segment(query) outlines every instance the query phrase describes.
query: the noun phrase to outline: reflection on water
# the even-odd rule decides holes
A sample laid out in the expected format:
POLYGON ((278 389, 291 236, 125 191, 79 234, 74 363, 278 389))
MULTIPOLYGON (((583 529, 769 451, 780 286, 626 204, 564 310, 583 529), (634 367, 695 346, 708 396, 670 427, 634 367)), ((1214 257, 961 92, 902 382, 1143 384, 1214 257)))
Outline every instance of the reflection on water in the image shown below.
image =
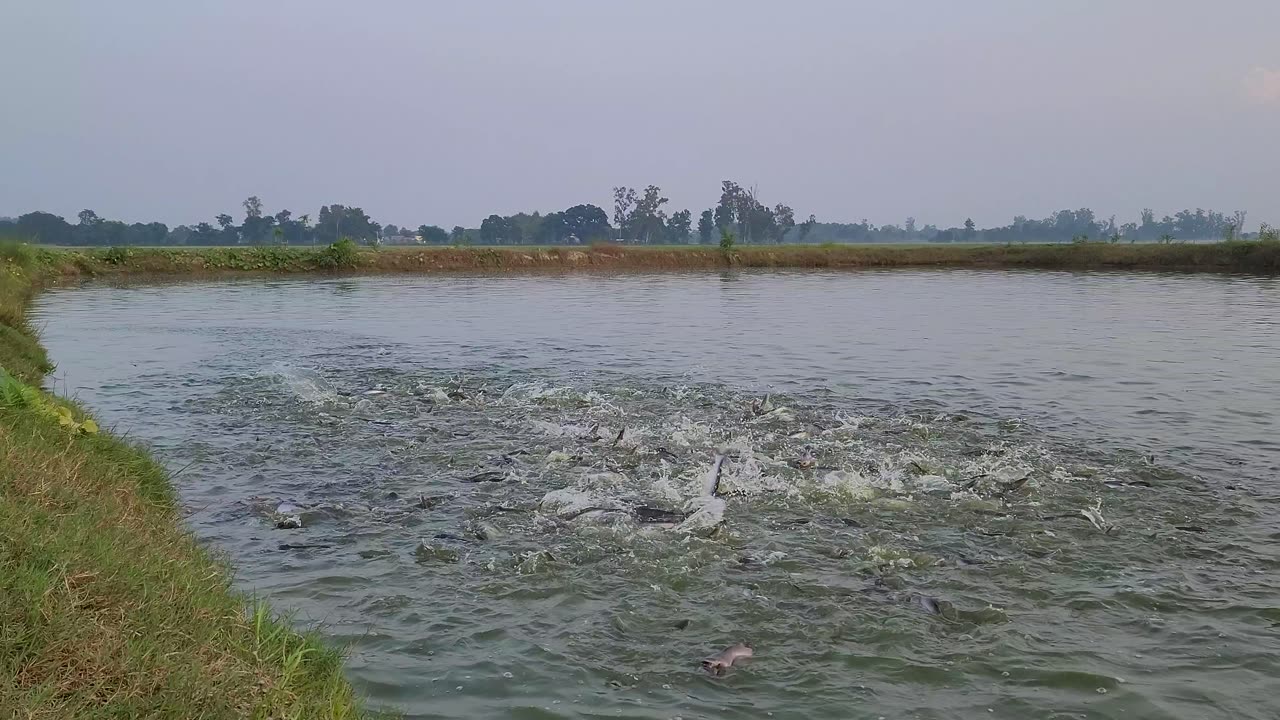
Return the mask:
POLYGON ((233 555, 240 580, 351 646, 350 674, 367 696, 417 717, 1212 717, 1271 718, 1280 634, 1275 476, 1277 465, 1277 281, 1245 277, 896 271, 887 273, 348 279, 80 289, 46 293, 37 306, 61 378, 105 419, 150 442, 173 467, 194 463, 178 480, 195 532, 233 555), (721 678, 707 678, 698 660, 741 640, 755 645, 756 657, 721 678), (715 455, 727 455, 714 508, 702 490, 715 455))

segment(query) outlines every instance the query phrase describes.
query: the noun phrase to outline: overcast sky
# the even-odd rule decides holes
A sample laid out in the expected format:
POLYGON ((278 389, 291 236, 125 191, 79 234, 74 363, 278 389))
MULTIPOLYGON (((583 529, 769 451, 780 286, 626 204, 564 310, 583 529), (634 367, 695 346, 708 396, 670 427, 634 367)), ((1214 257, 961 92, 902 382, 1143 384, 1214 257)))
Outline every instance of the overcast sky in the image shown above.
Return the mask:
POLYGON ((194 223, 224 211, 241 217, 240 200, 256 193, 271 212, 286 207, 299 214, 332 202, 360 205, 381 223, 477 226, 484 215, 594 203, 610 209, 612 185, 660 185, 674 209, 710 207, 724 178, 758 186, 760 197, 823 219, 953 225, 970 215, 981 227, 1085 205, 1127 221, 1148 205, 1161 215, 1187 206, 1249 211, 1250 231, 1262 220, 1280 223, 1280 0, 947 0, 900 2, 732 0, 255 1, 10 1, 0 9, 0 216, 41 209, 71 217, 86 206, 109 218, 194 223))

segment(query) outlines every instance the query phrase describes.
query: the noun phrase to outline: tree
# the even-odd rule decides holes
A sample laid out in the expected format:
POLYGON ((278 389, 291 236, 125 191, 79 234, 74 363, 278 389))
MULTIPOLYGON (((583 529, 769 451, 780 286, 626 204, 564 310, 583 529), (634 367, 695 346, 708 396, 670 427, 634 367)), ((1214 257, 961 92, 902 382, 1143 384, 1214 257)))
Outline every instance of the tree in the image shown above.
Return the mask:
POLYGON ((149 246, 157 246, 165 244, 170 231, 166 224, 159 222, 144 223, 146 224, 139 223, 132 226, 138 229, 142 242, 138 243, 149 246))
POLYGON ((215 220, 220 228, 220 236, 218 242, 225 245, 239 244, 240 235, 234 224, 233 218, 227 214, 223 213, 215 216, 215 220))
POLYGON ((315 236, 321 243, 331 244, 342 238, 351 238, 356 241, 373 242, 379 235, 381 226, 375 222, 359 207, 349 207, 338 204, 321 207, 315 227, 315 236))
POLYGON ((722 182, 722 195, 714 211, 714 217, 715 225, 723 230, 732 227, 737 219, 737 210, 742 192, 741 188, 734 182, 726 180, 722 182))
POLYGON ((798 242, 803 243, 808 236, 813 230, 817 223, 815 216, 812 213, 799 227, 799 235, 798 242))
POLYGON ((421 225, 418 229, 418 233, 421 237, 424 243, 436 245, 442 245, 447 243, 449 239, 449 233, 440 227, 432 225, 421 225))
POLYGON ((466 229, 461 226, 454 226, 450 234, 450 239, 455 243, 459 243, 465 239, 466 229))
POLYGON ((275 220, 277 225, 283 227, 290 223, 291 213, 288 209, 283 209, 274 215, 275 220))
POLYGON ((389 237, 396 236, 400 234, 400 229, 397 225, 393 224, 388 224, 383 228, 384 236, 389 237))
POLYGON ((275 222, 275 217, 270 215, 264 216, 262 201, 256 196, 251 196, 242 202, 245 212, 245 218, 240 229, 240 236, 242 241, 251 244, 263 243, 275 234, 270 232, 275 222))
POLYGON ((916 219, 913 217, 908 217, 905 222, 904 229, 908 239, 912 239, 916 237, 916 219))
POLYGON ((496 214, 492 214, 482 221, 480 229, 481 243, 488 245, 499 245, 508 243, 512 227, 508 220, 496 214))
POLYGON ((692 226, 691 213, 688 209, 674 212, 667 224, 667 241, 672 244, 685 244, 689 243, 692 226))
POLYGON ((655 238, 659 238, 664 234, 666 216, 660 207, 669 200, 661 195, 660 188, 654 185, 650 185, 645 188, 644 194, 637 202, 629 220, 630 229, 638 240, 646 244, 651 243, 655 238))
POLYGON ((773 215, 776 226, 776 242, 781 243, 789 231, 796 225, 794 217, 794 212, 792 208, 782 203, 778 203, 773 210, 773 215))
POLYGON ((219 233, 213 226, 206 222, 200 222, 194 229, 191 236, 191 240, 193 244, 206 245, 212 245, 218 243, 219 233))
POLYGON ((1236 230, 1237 234, 1243 235, 1245 226, 1246 215, 1247 215, 1246 211, 1238 210, 1232 214, 1232 223, 1236 230))
MULTIPOLYGON (((566 241, 573 233, 566 221, 566 212, 552 212, 541 218, 534 229, 532 235, 527 236, 529 240, 543 244, 552 245, 560 244, 566 241)), ((574 235, 575 239, 581 240, 581 238, 574 235)))
POLYGON ((739 188, 736 194, 736 206, 734 210, 739 231, 738 235, 743 243, 749 243, 764 239, 773 240, 777 234, 777 224, 774 211, 762 204, 757 197, 757 191, 754 187, 749 190, 744 191, 739 188))
POLYGON ((632 208, 637 204, 637 195, 634 189, 623 186, 613 187, 614 201, 614 223, 621 237, 630 237, 631 230, 632 208))
POLYGON ((103 221, 95 212, 89 209, 83 209, 77 215, 79 223, 73 230, 76 244, 85 245, 101 245, 101 225, 103 221))
POLYGON ((606 212, 600 207, 590 204, 580 204, 569 208, 562 212, 559 219, 565 231, 565 237, 572 235, 585 242, 610 238, 611 230, 606 212))
POLYGON ((975 224, 971 218, 967 218, 964 224, 964 242, 973 242, 976 235, 975 224))
POLYGON ((713 211, 709 209, 703 211, 700 215, 698 225, 698 233, 701 244, 710 244, 715 226, 713 211))
POLYGON ((262 209, 263 205, 261 200, 256 196, 249 196, 242 204, 246 213, 246 219, 254 219, 261 218, 263 214, 262 209))
POLYGON ((316 241, 316 237, 312 230, 310 224, 310 218, 309 214, 304 214, 299 217, 297 222, 300 228, 302 239, 307 240, 308 238, 313 245, 316 241))
POLYGON ((35 211, 17 217, 16 228, 19 235, 31 238, 34 242, 52 244, 60 244, 69 245, 74 243, 72 227, 60 216, 48 212, 35 211))
POLYGON ((527 241, 540 236, 541 232, 541 226, 545 219, 541 213, 536 211, 532 213, 520 212, 505 218, 512 230, 508 233, 510 242, 518 242, 527 241))

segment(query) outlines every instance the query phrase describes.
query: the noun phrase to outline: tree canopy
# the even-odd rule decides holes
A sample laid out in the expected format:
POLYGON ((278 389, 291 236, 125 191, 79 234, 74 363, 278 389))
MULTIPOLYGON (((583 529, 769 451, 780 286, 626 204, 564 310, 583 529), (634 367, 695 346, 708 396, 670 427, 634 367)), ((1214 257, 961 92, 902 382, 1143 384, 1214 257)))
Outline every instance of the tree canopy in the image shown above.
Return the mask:
MULTIPOLYGON (((456 225, 450 232, 437 225, 421 224, 408 241, 435 245, 469 243, 503 245, 588 243, 611 240, 644 244, 712 243, 719 234, 732 233, 738 243, 919 242, 1158 242, 1246 238, 1244 211, 1228 214, 1207 209, 1186 209, 1158 218, 1149 207, 1141 210, 1136 221, 1119 222, 1115 216, 1100 218, 1090 208, 1064 209, 1038 220, 1017 214, 1009 224, 980 229, 971 218, 954 227, 919 226, 913 216, 901 224, 874 225, 865 219, 855 222, 819 222, 812 214, 798 224, 792 207, 779 201, 769 205, 761 200, 757 189, 727 179, 721 183, 718 203, 696 215, 688 209, 668 211, 669 200, 656 184, 639 190, 624 186, 613 187, 613 216, 597 205, 583 202, 552 213, 521 212, 511 215, 489 214, 475 230, 456 225)), ((74 225, 56 214, 38 210, 0 221, 0 236, 31 238, 41 243, 71 246, 253 245, 262 244, 328 244, 345 237, 367 244, 391 238, 405 242, 412 226, 380 225, 360 207, 341 204, 321 205, 313 224, 309 213, 296 216, 288 208, 269 213, 263 200, 255 195, 242 201, 243 219, 238 225, 230 213, 218 213, 208 220, 170 228, 161 222, 131 223, 107 219, 87 207, 76 214, 74 225)))

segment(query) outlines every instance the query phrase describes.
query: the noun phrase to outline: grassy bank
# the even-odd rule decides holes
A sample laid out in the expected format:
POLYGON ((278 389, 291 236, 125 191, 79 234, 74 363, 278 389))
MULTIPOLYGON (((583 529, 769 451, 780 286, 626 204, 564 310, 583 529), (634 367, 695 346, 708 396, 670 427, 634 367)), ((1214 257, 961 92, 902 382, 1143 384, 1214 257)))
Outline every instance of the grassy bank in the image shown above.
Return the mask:
POLYGON ((871 268, 910 267, 1031 268, 1077 270, 1114 269, 1280 273, 1280 243, 1255 241, 1203 244, 1126 245, 1098 243, 1059 245, 911 245, 740 246, 726 253, 715 247, 644 247, 605 245, 576 248, 487 247, 461 248, 452 247, 369 249, 340 245, 320 249, 285 247, 174 249, 38 250, 39 262, 57 277, 145 274, 213 274, 247 272, 274 273, 340 271, 373 272, 403 272, 615 270, 622 271, 703 270, 727 268, 871 268))
POLYGON ((63 254, 0 244, 0 487, 0 717, 31 718, 347 718, 360 714, 351 689, 342 676, 341 657, 311 637, 299 635, 261 606, 254 607, 230 588, 228 569, 184 532, 167 473, 145 453, 99 429, 78 408, 36 389, 51 366, 23 313, 39 284, 92 267, 69 267, 63 254))

